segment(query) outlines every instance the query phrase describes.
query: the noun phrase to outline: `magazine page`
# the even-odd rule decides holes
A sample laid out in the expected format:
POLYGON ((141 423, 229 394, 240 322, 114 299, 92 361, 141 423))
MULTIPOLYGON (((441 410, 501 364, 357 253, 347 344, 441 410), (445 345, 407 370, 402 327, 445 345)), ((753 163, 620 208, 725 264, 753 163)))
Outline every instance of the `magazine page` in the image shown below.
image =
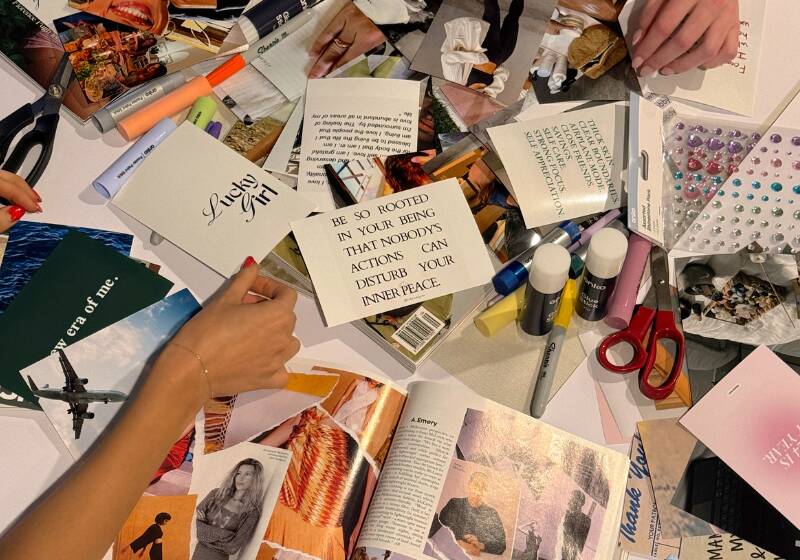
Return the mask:
POLYGON ((403 556, 417 559, 466 560, 472 558, 514 560, 610 559, 616 544, 629 462, 628 457, 571 435, 521 413, 486 400, 448 384, 421 382, 410 385, 408 402, 396 430, 395 437, 360 536, 355 558, 403 556))
MULTIPOLYGON (((231 450, 244 443, 251 447, 256 446, 272 452, 288 453, 285 477, 277 469, 270 479, 281 486, 272 502, 261 503, 261 511, 271 511, 269 519, 259 531, 260 546, 258 557, 294 558, 299 557, 327 560, 344 560, 351 555, 391 442, 397 422, 406 399, 404 392, 379 378, 322 365, 304 359, 289 363, 289 381, 285 389, 256 391, 231 397, 218 398, 207 404, 203 414, 198 417, 191 480, 193 488, 198 471, 209 481, 221 480, 241 457, 231 450), (219 453, 237 456, 215 472, 212 462, 219 453)), ((185 494, 192 494, 187 484, 181 491, 185 494)))

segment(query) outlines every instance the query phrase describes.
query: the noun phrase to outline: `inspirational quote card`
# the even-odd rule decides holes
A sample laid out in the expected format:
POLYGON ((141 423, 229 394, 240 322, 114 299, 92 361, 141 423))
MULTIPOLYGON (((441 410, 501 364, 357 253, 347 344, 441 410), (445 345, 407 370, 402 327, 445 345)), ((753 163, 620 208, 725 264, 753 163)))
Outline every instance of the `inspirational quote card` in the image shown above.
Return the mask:
POLYGON ((507 173, 526 226, 533 228, 620 207, 623 201, 622 181, 621 176, 625 143, 625 108, 619 104, 607 104, 600 106, 489 128, 488 132, 507 173))
POLYGON ((420 87, 419 81, 371 78, 310 79, 307 85, 298 177, 298 191, 315 203, 318 211, 329 211, 335 208, 323 167, 324 164, 367 157, 413 152, 417 146, 420 87))
MULTIPOLYGON (((665 76, 659 74, 640 77, 639 82, 643 91, 666 95, 715 107, 747 116, 753 115, 763 28, 764 12, 767 8, 762 0, 739 0, 739 16, 740 24, 736 55, 732 61, 717 67, 705 70, 697 68, 682 73, 665 76)), ((634 31, 639 28, 638 22, 646 2, 642 0, 628 1, 619 15, 619 22, 629 46, 634 31)))
POLYGON ((312 203, 257 166, 189 122, 184 122, 143 162, 126 185, 113 200, 113 204, 227 278, 237 272, 246 257, 251 255, 259 262, 290 232, 290 222, 308 215, 315 208, 312 203))
POLYGON ((328 326, 333 326, 482 285, 490 280, 494 272, 488 253, 457 180, 449 179, 422 187, 371 200, 339 210, 293 222, 292 227, 306 263, 328 326))

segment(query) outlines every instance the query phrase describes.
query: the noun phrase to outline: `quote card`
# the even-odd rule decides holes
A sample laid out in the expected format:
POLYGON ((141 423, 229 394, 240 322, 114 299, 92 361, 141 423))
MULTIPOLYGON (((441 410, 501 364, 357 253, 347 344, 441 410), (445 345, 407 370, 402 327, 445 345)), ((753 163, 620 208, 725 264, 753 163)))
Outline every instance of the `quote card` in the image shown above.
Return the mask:
POLYGON ((526 226, 532 228, 621 207, 623 194, 621 177, 625 140, 625 122, 624 107, 617 104, 607 104, 601 106, 489 128, 488 132, 507 173, 526 226))
POLYGON ((307 85, 298 177, 298 190, 315 203, 318 211, 329 211, 335 208, 323 167, 324 164, 367 157, 413 152, 417 147, 420 83, 415 81, 373 78, 310 79, 307 85))
POLYGON ((372 200, 293 223, 292 227, 310 274, 328 326, 333 326, 481 285, 489 281, 494 272, 488 253, 456 178, 440 182, 372 200))
POLYGON ((113 200, 113 204, 227 278, 237 272, 246 257, 251 255, 259 262, 290 232, 290 222, 308 215, 313 209, 312 203, 263 170, 189 122, 184 122, 142 163, 128 183, 113 200))

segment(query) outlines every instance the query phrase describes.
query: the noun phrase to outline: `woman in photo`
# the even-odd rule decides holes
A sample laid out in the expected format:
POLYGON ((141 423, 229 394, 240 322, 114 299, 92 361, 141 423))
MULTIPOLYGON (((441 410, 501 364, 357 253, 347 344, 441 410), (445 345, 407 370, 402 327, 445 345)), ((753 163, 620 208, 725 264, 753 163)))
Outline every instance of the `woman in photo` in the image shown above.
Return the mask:
POLYGON ((252 537, 261 514, 261 509, 266 491, 262 464, 257 460, 249 458, 241 461, 230 471, 220 486, 210 491, 197 507, 196 526, 198 542, 191 560, 227 560, 241 549, 252 537))
POLYGON ((163 556, 162 544, 163 534, 163 528, 171 519, 171 515, 166 512, 159 512, 154 519, 154 523, 147 528, 138 538, 131 542, 129 546, 132 552, 140 558, 143 557, 146 547, 151 544, 149 555, 150 560, 162 560, 163 556))

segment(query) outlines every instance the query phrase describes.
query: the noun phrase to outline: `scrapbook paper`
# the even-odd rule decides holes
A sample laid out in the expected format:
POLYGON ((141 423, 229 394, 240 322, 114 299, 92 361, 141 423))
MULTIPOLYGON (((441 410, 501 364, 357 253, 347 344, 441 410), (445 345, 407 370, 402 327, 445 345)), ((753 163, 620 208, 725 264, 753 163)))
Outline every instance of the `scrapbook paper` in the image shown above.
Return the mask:
POLYGON ((162 76, 176 72, 211 57, 209 52, 144 31, 139 30, 87 13, 79 12, 53 21, 54 25, 75 73, 76 79, 89 102, 105 104, 139 86, 162 76))
MULTIPOLYGON (((762 28, 764 20, 764 12, 769 9, 762 0, 739 0, 739 11, 740 27, 738 53, 732 62, 709 70, 696 69, 676 75, 664 76, 640 77, 639 82, 643 91, 670 96, 707 105, 747 116, 753 115, 762 38, 762 28)), ((619 23, 629 45, 633 31, 638 28, 637 21, 646 2, 642 0, 634 0, 626 3, 619 16, 619 23)))
POLYGON ((185 122, 144 161, 124 188, 117 194, 112 203, 225 277, 235 274, 248 254, 259 261, 290 231, 289 222, 304 217, 314 209, 312 204, 266 172, 189 122, 185 122))
POLYGON ((765 346, 760 346, 721 380, 688 412, 680 419, 680 423, 701 441, 773 505, 796 526, 800 528, 800 488, 797 484, 797 477, 800 470, 800 410, 797 403, 800 396, 800 376, 765 346))
POLYGON ((124 405, 150 359, 161 347, 201 307, 189 291, 184 289, 74 344, 55 352, 21 371, 33 393, 39 397, 39 402, 72 456, 77 458, 87 451, 124 405))
POLYGON ((299 164, 298 190, 314 202, 319 211, 332 210, 335 206, 328 187, 323 164, 365 157, 412 152, 417 147, 420 89, 419 81, 361 78, 337 78, 339 79, 310 80, 307 85, 299 164))
POLYGON ((0 370, 0 385, 29 401, 35 402, 34 396, 19 373, 21 369, 43 358, 58 348, 64 348, 121 319, 163 298, 172 287, 172 283, 152 272, 140 263, 125 257, 103 243, 71 230, 0 317, 0 355, 4 356, 0 370))
POLYGON ((28 221, 20 221, 3 237, 7 239, 4 252, 0 256, 0 314, 4 311, 55 249, 64 237, 71 231, 77 231, 87 236, 100 241, 109 247, 126 256, 130 253, 133 237, 129 234, 86 228, 75 227, 28 221))
POLYGON ((563 114, 513 123, 488 129, 489 134, 511 182, 511 186, 521 209, 526 227, 531 228, 620 207, 623 201, 621 176, 625 141, 625 108, 615 103, 568 112, 563 114))
POLYGON ((489 281, 494 272, 489 256, 458 182, 453 178, 424 187, 382 197, 304 220, 293 222, 292 227, 306 263, 328 326, 332 326, 478 286, 489 281))

